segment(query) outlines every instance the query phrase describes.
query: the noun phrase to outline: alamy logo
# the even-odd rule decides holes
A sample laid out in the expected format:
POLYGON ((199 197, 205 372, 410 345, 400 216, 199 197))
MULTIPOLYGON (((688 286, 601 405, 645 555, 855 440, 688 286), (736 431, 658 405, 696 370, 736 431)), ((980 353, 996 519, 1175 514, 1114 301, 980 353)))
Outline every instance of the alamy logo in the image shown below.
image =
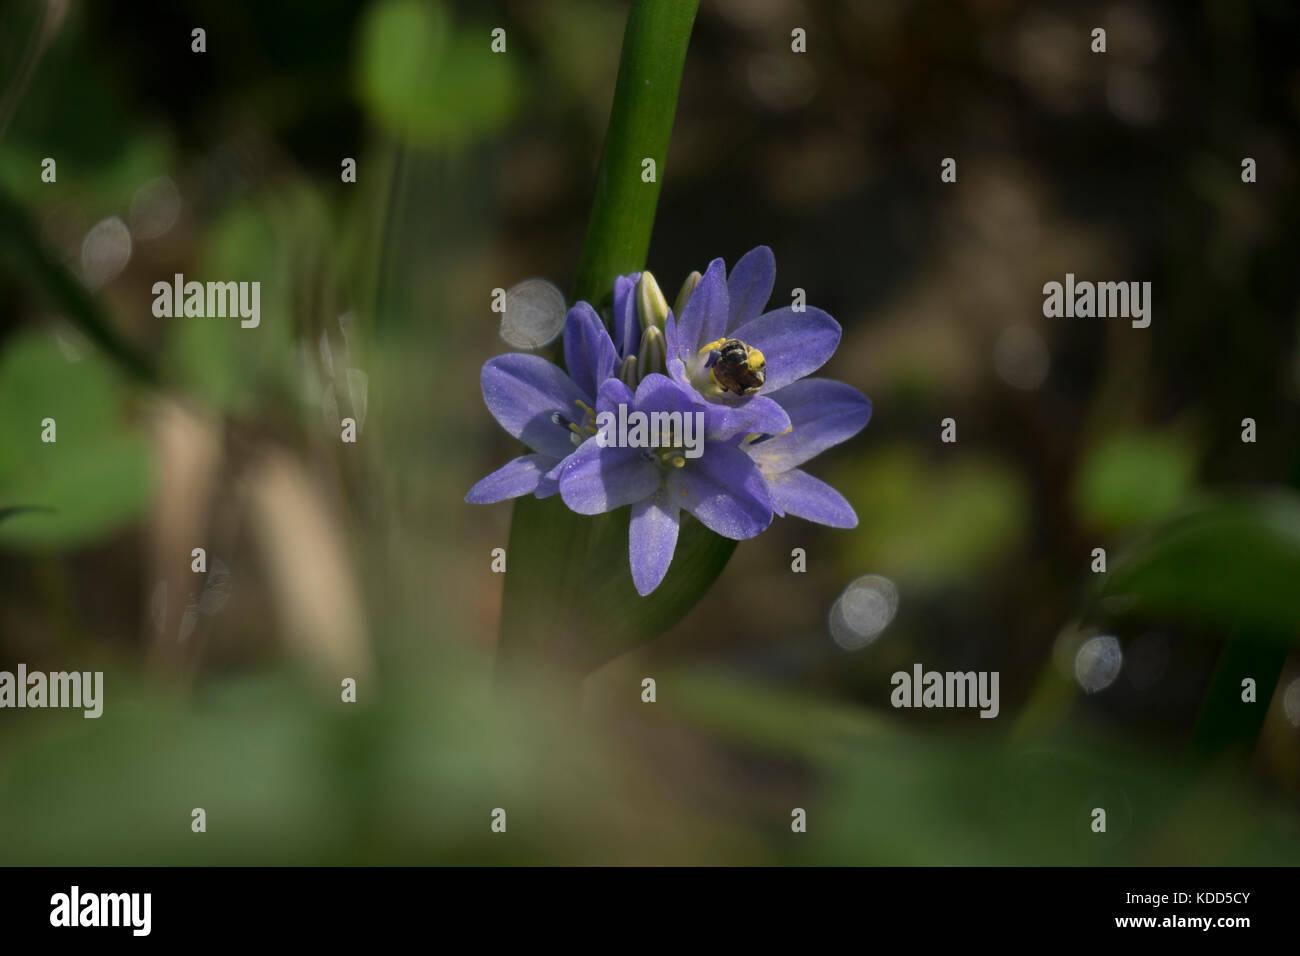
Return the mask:
POLYGON ((131 927, 135 936, 148 936, 151 931, 151 893, 81 893, 78 886, 73 885, 68 893, 56 893, 51 898, 50 925, 56 927, 131 927))
POLYGON ((175 274, 173 283, 162 281, 156 282, 151 289, 155 297, 152 310, 155 317, 241 317, 241 328, 256 328, 260 322, 260 281, 212 282, 185 281, 182 274, 175 274))
POLYGON ((28 672, 25 664, 19 663, 16 672, 0 671, 0 708, 83 708, 85 718, 99 718, 103 709, 103 672, 52 672, 48 674, 38 671, 28 672))
POLYGON ((611 411, 602 411, 596 417, 597 432, 596 439, 599 447, 659 448, 680 450, 685 458, 694 459, 703 455, 704 429, 704 412, 644 412, 636 410, 629 411, 625 404, 619 404, 617 414, 611 411))
POLYGON ((1042 314, 1046 317, 1119 317, 1132 319, 1131 325, 1135 328, 1147 328, 1151 322, 1151 282, 1076 282, 1074 273, 1066 273, 1065 284, 1053 281, 1043 285, 1044 302, 1042 314))
POLYGON ((901 670, 892 674, 891 683, 895 688, 891 694, 891 705, 896 708, 968 708, 980 707, 980 718, 997 718, 999 711, 999 672, 924 672, 920 663, 914 665, 912 674, 901 670))

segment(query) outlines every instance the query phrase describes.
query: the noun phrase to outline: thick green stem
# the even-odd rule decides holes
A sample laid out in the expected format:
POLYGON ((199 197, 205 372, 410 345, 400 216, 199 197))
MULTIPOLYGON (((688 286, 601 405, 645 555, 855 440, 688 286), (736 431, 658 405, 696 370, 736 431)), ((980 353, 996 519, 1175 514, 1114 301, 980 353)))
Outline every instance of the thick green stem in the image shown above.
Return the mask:
MULTIPOLYGON (((627 627, 630 618, 666 626, 699 598, 688 593, 679 595, 672 613, 637 613, 632 606, 643 600, 621 592, 601 603, 598 595, 621 585, 631 592, 630 582, 609 582, 612 575, 627 577, 626 554, 625 531, 620 551, 604 548, 593 558, 594 542, 613 540, 610 528, 625 529, 614 514, 593 518, 574 515, 556 496, 543 500, 522 497, 514 506, 498 655, 498 674, 505 676, 556 664, 569 673, 581 674, 608 656, 590 645, 597 640, 617 642, 615 631, 627 627), (602 603, 618 608, 612 614, 600 607, 602 603)), ((573 289, 573 298, 598 304, 610 294, 616 277, 645 267, 685 58, 698 0, 634 0, 630 11, 591 216, 573 289)), ((695 566, 692 585, 702 593, 721 570, 735 543, 705 544, 706 567, 695 566)), ((682 575, 693 569, 683 560, 682 575)))
POLYGON ((609 294, 616 275, 643 269, 648 252, 688 43, 699 0, 635 0, 629 15, 593 207, 571 297, 595 303, 609 294), (653 160, 653 178, 647 163, 653 160))

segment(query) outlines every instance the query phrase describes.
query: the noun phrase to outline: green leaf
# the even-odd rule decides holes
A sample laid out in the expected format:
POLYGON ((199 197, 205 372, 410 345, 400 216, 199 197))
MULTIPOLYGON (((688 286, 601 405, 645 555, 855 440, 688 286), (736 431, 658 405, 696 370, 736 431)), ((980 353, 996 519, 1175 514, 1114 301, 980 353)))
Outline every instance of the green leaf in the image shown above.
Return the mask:
POLYGON ((1112 564, 1101 594, 1130 598, 1137 613, 1176 618, 1194 623, 1233 627, 1240 625, 1268 640, 1291 643, 1300 629, 1300 603, 1294 594, 1300 578, 1300 495, 1288 490, 1221 498, 1191 510, 1157 527, 1112 564))
POLYGON ((512 56, 490 52, 491 26, 473 24, 456 31, 443 4, 412 0, 387 0, 371 7, 362 26, 358 68, 359 96, 377 123, 399 139, 419 145, 460 144, 497 130, 509 120, 518 103, 520 83, 512 56))
POLYGON ((847 490, 872 533, 847 536, 839 542, 843 573, 856 576, 863 567, 873 568, 912 585, 936 586, 969 578, 971 567, 988 567, 1011 551, 1029 524, 1024 487, 1018 475, 999 460, 971 453, 958 457, 940 471, 931 467, 916 449, 902 445, 877 449, 859 460, 841 466, 832 484, 847 490))
POLYGON ((1193 484, 1196 457, 1189 445, 1178 436, 1164 433, 1133 431, 1109 436, 1089 452, 1082 465, 1075 486, 1075 502, 1081 518, 1089 526, 1102 529, 1123 529, 1166 517, 1182 504, 1193 484))
POLYGON ((74 362, 65 357, 51 335, 27 334, 11 342, 0 362, 0 507, 17 508, 0 527, 0 542, 18 545, 73 545, 89 541, 124 524, 140 513, 148 494, 149 474, 146 442, 123 419, 121 387, 102 358, 95 352, 74 362), (53 418, 56 442, 42 442, 43 420, 53 418))

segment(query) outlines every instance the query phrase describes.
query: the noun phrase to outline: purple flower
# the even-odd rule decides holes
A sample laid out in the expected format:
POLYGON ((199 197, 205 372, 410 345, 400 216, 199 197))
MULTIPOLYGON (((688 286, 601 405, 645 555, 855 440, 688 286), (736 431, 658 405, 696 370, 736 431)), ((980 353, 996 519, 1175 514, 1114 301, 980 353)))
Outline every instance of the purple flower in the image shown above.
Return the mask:
POLYGON ((833 355, 842 334, 839 324, 822 310, 809 306, 798 312, 791 306, 763 312, 775 282, 775 262, 771 249, 761 245, 742 256, 727 276, 722 258, 713 260, 674 320, 671 316, 664 327, 668 351, 667 372, 676 382, 694 390, 704 401, 748 409, 767 426, 760 430, 778 435, 790 425, 774 394, 820 368, 833 355))
POLYGON ((631 504, 629 555, 634 585, 641 596, 651 593, 663 580, 675 551, 682 508, 719 535, 737 540, 754 537, 768 527, 774 514, 766 483, 756 462, 739 446, 749 417, 725 406, 703 407, 690 392, 664 375, 652 373, 641 380, 635 392, 617 378, 606 381, 598 391, 599 416, 660 413, 698 416, 704 427, 698 457, 690 457, 682 440, 651 448, 606 443, 597 435, 589 439, 560 466, 559 488, 565 504, 579 514, 595 515, 631 504))
POLYGON ((481 373, 481 390, 488 409, 506 431, 532 449, 532 454, 520 456, 476 483, 466 496, 466 502, 477 504, 491 503, 530 494, 545 498, 559 491, 553 470, 595 431, 595 407, 598 387, 613 374, 616 360, 615 349, 608 333, 590 306, 580 301, 567 315, 563 346, 568 374, 542 356, 518 353, 503 354, 486 362, 481 373))
POLYGON ((767 528, 775 515, 800 517, 840 529, 857 526, 856 513, 837 491, 800 468, 807 460, 861 431, 872 413, 869 400, 848 384, 806 377, 830 359, 840 339, 840 326, 821 309, 763 311, 774 285, 775 267, 771 250, 761 245, 740 258, 728 277, 721 258, 688 279, 677 301, 679 316, 674 315, 650 272, 631 273, 615 279, 611 332, 588 302, 578 302, 567 314, 563 345, 567 373, 538 355, 510 354, 487 361, 480 376, 485 403, 501 425, 532 450, 476 483, 465 500, 484 504, 531 493, 543 498, 559 492, 566 506, 578 513, 592 516, 630 505, 629 557, 635 589, 646 596, 661 584, 675 552, 683 508, 716 534, 735 540, 752 538, 767 528), (658 423, 639 433, 627 426, 636 417, 658 423))
POLYGON ((868 423, 872 408, 870 401, 852 386, 827 379, 809 378, 792 383, 771 396, 785 408, 792 422, 791 431, 781 435, 762 437, 741 444, 764 474, 775 514, 795 516, 836 528, 851 528, 857 526, 857 517, 849 503, 833 488, 798 467, 823 451, 852 437, 868 423))

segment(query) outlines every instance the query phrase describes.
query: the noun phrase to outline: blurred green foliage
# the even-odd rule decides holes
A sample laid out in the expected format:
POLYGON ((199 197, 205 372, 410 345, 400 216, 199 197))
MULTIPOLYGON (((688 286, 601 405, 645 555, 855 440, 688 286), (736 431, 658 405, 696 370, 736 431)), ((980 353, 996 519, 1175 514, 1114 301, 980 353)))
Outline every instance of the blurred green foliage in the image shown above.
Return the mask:
MULTIPOLYGON (((20 206, 32 235, 5 224, 0 253, 0 664, 106 670, 105 717, 46 711, 0 712, 0 861, 8 863, 1295 863, 1300 762, 1280 689, 1294 678, 1300 507, 1285 485, 1296 447, 1297 136, 1292 6, 1121 4, 1131 41, 1099 59, 1071 41, 1090 25, 1065 7, 1024 4, 704 4, 691 43, 648 266, 669 277, 768 242, 778 255, 777 305, 797 286, 844 324, 842 348, 823 373, 860 386, 878 409, 869 429, 811 469, 846 493, 862 521, 851 533, 785 520, 740 550, 697 609, 645 648, 676 616, 628 614, 624 514, 596 527, 588 564, 611 573, 600 591, 533 596, 553 625, 602 607, 606 653, 636 648, 587 677, 583 696, 531 673, 507 694, 492 685, 503 581, 488 570, 490 550, 509 541, 510 509, 464 506, 469 485, 517 450, 481 406, 477 370, 501 348, 488 292, 534 274, 570 287, 593 196, 627 5, 590 0, 320 2, 307 23, 294 5, 69 3, 1 135, 0 188, 20 206), (237 496, 249 464, 268 449, 294 455, 312 477, 353 563, 377 666, 355 706, 339 704, 337 680, 289 667, 275 586, 237 496), (157 399, 178 397, 210 418, 223 460, 213 503, 189 516, 235 581, 226 609, 201 621, 187 646, 193 671, 147 668, 159 648, 148 596, 169 572, 141 542, 155 515, 156 453, 145 427, 157 399), (1152 329, 1040 321, 1038 289, 1065 272, 1154 281, 1152 329), (889 710, 888 672, 913 662, 1002 672, 1001 718, 889 710), (82 237, 100 219, 130 215, 140 188, 165 176, 183 203, 169 233, 135 237, 126 269, 94 293, 78 285, 82 237), (262 326, 245 331, 235 319, 153 319, 150 287, 179 271, 188 278, 262 281, 262 326), (886 574, 901 591, 899 617, 871 647, 848 656, 822 632, 828 604, 849 579, 886 574), (36 243, 95 307, 93 319, 159 362, 162 390, 67 329, 86 320, 34 264, 36 243), (353 367, 369 375, 372 414, 357 446, 322 425, 323 388, 353 367), (1092 632, 1115 633, 1127 657, 1113 686, 1085 696, 1060 649, 1092 632), (1029 325, 1050 361, 1036 389, 991 362, 1000 331, 1029 325), (1260 182, 1245 186, 1225 143, 1259 158, 1260 182), (809 29, 809 55, 791 61, 788 22, 797 13, 809 29), (962 444, 939 446, 932 423, 961 416, 962 444), (960 183, 939 187, 936 156, 960 156, 960 183), (1258 710, 1243 710, 1239 672, 1260 675, 1258 710), (1138 643, 1155 633, 1166 657, 1141 672, 1138 643), (1185 758, 1207 721, 1233 734, 1185 758), (189 52, 192 23, 208 23, 209 53, 189 52), (489 813, 509 810, 510 840, 490 835, 489 813), (1086 556, 1104 544, 1111 570, 1093 577, 1086 556), (1111 810, 1107 835, 1087 828, 1095 805, 1111 810), (793 806, 809 809, 809 833, 789 833, 793 806), (358 159, 358 183, 339 182, 341 157, 358 159), (209 834, 190 833, 189 811, 208 810, 209 834), (788 572, 791 548, 808 550, 807 574, 788 572), (1240 442, 1242 416, 1258 419, 1258 443, 1240 442), (644 676, 657 678, 658 703, 639 703, 644 676), (39 180, 43 157, 58 158, 58 183, 39 180), (490 53, 495 26, 507 29, 509 54, 490 53), (43 418, 57 419, 58 443, 40 442, 43 418)), ((52 4, 23 0, 0 7, 0 87, 9 92, 52 4)), ((674 572, 685 604, 727 558, 703 553, 674 572)), ((530 560, 555 559, 543 531, 530 560)))
POLYGON ((919 450, 911 446, 898 445, 866 451, 857 462, 840 468, 831 483, 846 490, 870 531, 844 543, 842 561, 845 575, 855 568, 872 568, 908 584, 931 588, 963 579, 971 569, 1006 556, 1025 535, 1028 516, 1023 485, 1014 472, 998 460, 980 454, 951 456, 941 469, 933 469, 919 450))
POLYGON ((389 673, 354 708, 340 709, 293 675, 274 671, 213 684, 189 700, 116 671, 109 686, 125 689, 112 720, 84 720, 78 713, 23 715, 27 732, 0 742, 5 771, 0 813, 25 825, 0 827, 0 858, 11 864, 329 864, 687 862, 867 864, 1287 864, 1300 855, 1300 826, 1282 804, 1251 794, 1242 778, 1215 774, 1189 789, 1177 766, 1104 735, 1057 734, 1004 743, 989 725, 946 735, 899 729, 883 715, 704 670, 660 673, 673 698, 658 717, 636 703, 607 711, 620 730, 617 744, 585 719, 537 708, 527 681, 512 698, 486 695, 483 663, 472 656, 440 654, 423 659, 427 669, 389 673), (662 775, 705 773, 727 751, 792 776, 781 789, 670 784, 662 775), (642 755, 617 775, 603 769, 629 746, 642 755), (790 834, 791 807, 808 810, 808 834, 790 834), (1091 808, 1109 807, 1107 833, 1090 832, 1091 808), (499 806, 507 811, 507 838, 492 834, 490 813, 499 806), (694 757, 671 752, 683 730, 692 734, 694 757), (190 832, 190 810, 205 809, 208 833, 190 832))
POLYGON ((1075 487, 1075 500, 1081 519, 1088 527, 1106 531, 1123 530, 1164 518, 1181 505, 1193 486, 1197 460, 1188 442, 1174 434, 1146 431, 1125 431, 1110 434, 1089 451, 1081 464, 1075 487))
MULTIPOLYGON (((273 204, 247 202, 230 207, 212 224, 197 266, 185 277, 187 282, 203 276, 227 276, 237 279, 259 277, 261 321, 256 329, 244 329, 238 316, 177 321, 171 342, 173 375, 215 409, 225 412, 255 412, 264 402, 269 383, 271 393, 286 390, 294 372, 292 344, 295 332, 290 302, 289 236, 310 235, 312 220, 300 202, 296 211, 305 217, 291 228, 279 229, 272 220, 273 204)), ((302 189, 294 193, 305 200, 302 189)))
POLYGON ((150 481, 147 445, 126 417, 127 394, 107 361, 82 341, 67 347, 85 351, 77 360, 69 360, 52 333, 26 333, 8 342, 0 361, 0 500, 4 507, 33 506, 42 509, 15 515, 0 524, 0 542, 13 545, 70 547, 96 540, 139 516, 149 496, 150 481), (44 420, 53 419, 55 442, 43 442, 44 420))
POLYGON ((361 28, 357 83, 360 96, 378 125, 390 135, 416 146, 458 146, 497 132, 510 118, 520 102, 517 58, 504 55, 485 56, 492 27, 479 23, 455 25, 444 3, 421 0, 384 0, 369 7, 361 28))
POLYGON ((1177 619, 1229 628, 1242 624, 1289 647, 1300 640, 1300 604, 1294 590, 1300 579, 1300 495, 1287 490, 1262 494, 1225 497, 1205 502, 1151 529, 1127 550, 1106 578, 1103 593, 1112 597, 1130 596, 1139 610, 1154 618, 1177 619))

